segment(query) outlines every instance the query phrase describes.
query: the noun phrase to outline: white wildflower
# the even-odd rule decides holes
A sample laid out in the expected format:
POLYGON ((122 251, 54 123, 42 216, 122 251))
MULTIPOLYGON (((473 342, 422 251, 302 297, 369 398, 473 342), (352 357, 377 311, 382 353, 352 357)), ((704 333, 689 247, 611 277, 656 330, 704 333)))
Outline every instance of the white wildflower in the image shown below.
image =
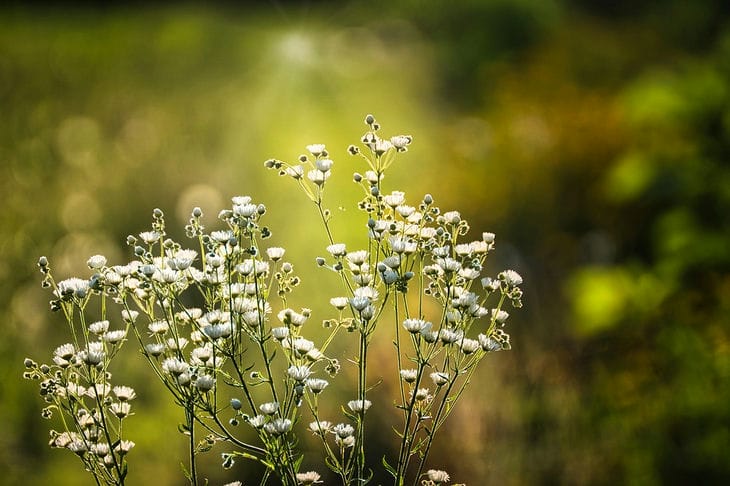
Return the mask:
POLYGON ((78 295, 80 294, 84 295, 88 291, 89 285, 89 281, 77 278, 71 278, 60 281, 57 285, 59 297, 67 296, 74 294, 78 295))
POLYGON ((145 351, 150 355, 154 357, 160 356, 164 351, 164 345, 160 343, 151 343, 146 345, 145 346, 145 351))
POLYGON ((321 155, 326 150, 324 144, 311 144, 306 146, 306 148, 313 156, 317 157, 321 155))
POLYGON ((324 184, 329 177, 331 173, 330 171, 325 172, 316 169, 308 171, 307 176, 309 180, 315 184, 320 186, 324 184))
POLYGON ((126 417, 130 415, 131 407, 130 403, 126 402, 115 402, 110 405, 110 411, 117 417, 121 419, 126 417))
POLYGON ((159 233, 155 231, 147 231, 139 234, 140 240, 141 238, 143 242, 147 244, 151 244, 157 242, 161 237, 160 233, 159 233))
POLYGON ((115 330, 104 333, 102 337, 102 341, 112 344, 116 344, 120 342, 125 339, 126 335, 126 330, 115 330))
POLYGON ((290 330, 286 327, 276 327, 271 329, 271 333, 273 337, 279 341, 281 341, 289 336, 290 330))
POLYGON ((327 250, 332 256, 337 257, 345 256, 347 254, 346 249, 346 245, 343 243, 335 243, 327 246, 327 250))
POLYGON ((75 349, 73 344, 67 343, 57 347, 54 351, 54 356, 56 356, 67 360, 71 358, 75 353, 75 349))
POLYGON ((292 421, 288 419, 277 418, 272 421, 264 425, 264 430, 270 434, 275 435, 282 435, 289 431, 292 426, 292 421))
POLYGON ((288 167, 284 170, 286 174, 297 180, 301 179, 304 175, 304 166, 302 165, 296 165, 298 166, 288 167))
POLYGON ((114 450, 120 455, 124 455, 128 453, 135 445, 136 444, 132 441, 128 440, 121 440, 117 445, 114 450))
POLYGON ((347 306, 348 302, 348 301, 347 297, 335 297, 330 299, 330 304, 334 306, 337 310, 342 310, 347 306))
POLYGON ((461 343, 460 349, 466 356, 473 353, 480 348, 480 343, 476 340, 464 338, 461 343))
POLYGON ((347 260, 354 265, 359 266, 366 262, 368 257, 368 252, 364 250, 360 250, 356 251, 350 252, 346 254, 347 260))
POLYGON ((134 310, 129 310, 125 309, 121 311, 121 316, 122 318, 125 322, 134 323, 138 317, 139 316, 139 312, 134 310))
POLYGON ((175 376, 178 376, 188 371, 189 371, 189 365, 185 362, 177 358, 172 357, 164 360, 161 366, 163 371, 164 371, 175 376))
POLYGON ((210 375, 205 374, 197 377, 193 385, 199 390, 203 392, 207 392, 211 390, 215 385, 215 379, 210 375))
POLYGON ((491 316, 494 321, 498 323, 502 324, 508 319, 509 315, 509 313, 503 310, 499 309, 492 309, 491 312, 491 316))
POLYGON ((106 256, 100 255, 94 255, 88 259, 87 264, 88 267, 93 270, 98 270, 105 266, 107 262, 106 256))
POLYGON ((148 323, 148 328, 151 334, 155 335, 156 334, 161 335, 166 333, 169 329, 169 324, 165 321, 159 320, 157 321, 152 321, 149 325, 148 323))
POLYGON ((398 135, 390 138, 390 143, 399 151, 406 151, 408 145, 410 145, 412 141, 412 137, 409 135, 398 135))
POLYGON ((271 415, 275 413, 278 409, 279 407, 279 403, 277 402, 267 402, 260 405, 259 408, 262 413, 266 415, 271 415))
POLYGON ((432 325, 431 323, 421 319, 406 319, 403 323, 404 328, 409 332, 415 334, 422 332, 422 331, 430 329, 432 325))
POLYGON ((438 387, 445 385, 449 380, 449 374, 445 372, 434 372, 430 374, 430 376, 435 385, 438 387))
POLYGON ((260 414, 255 416, 248 419, 248 423, 253 427, 256 429, 259 429, 263 427, 266 422, 266 417, 260 414))
POLYGON ((311 374, 311 370, 306 366, 301 366, 291 365, 287 371, 287 375, 296 381, 301 382, 308 378, 311 374))
POLYGON ((515 287, 520 285, 523 281, 522 277, 514 270, 505 270, 499 274, 499 278, 505 282, 509 287, 515 287))
POLYGON ((493 352, 500 351, 502 348, 501 344, 496 340, 490 336, 486 336, 485 334, 478 334, 478 340, 482 348, 486 352, 493 352))
POLYGON ((390 207, 394 208, 405 203, 405 193, 401 191, 392 191, 391 194, 383 196, 383 201, 390 207))
POLYGON ((136 393, 134 389, 130 387, 126 386, 115 386, 112 390, 114 394, 118 400, 123 402, 132 400, 136 397, 136 393))
POLYGON ((347 405, 351 410, 356 413, 364 413, 369 409, 371 405, 371 401, 367 400, 350 400, 347 405))
POLYGON ((458 224, 461 220, 461 216, 459 212, 457 211, 451 211, 444 213, 442 216, 445 222, 449 224, 458 224))
POLYGON ((340 423, 331 428, 331 432, 341 439, 351 436, 355 433, 354 429, 351 425, 347 424, 340 423))
POLYGON ((334 163, 332 160, 328 159, 318 159, 315 163, 316 168, 320 171, 326 173, 330 170, 334 163))
POLYGON ((269 247, 271 248, 267 248, 266 252, 269 258, 273 261, 277 261, 281 259, 284 255, 285 253, 285 249, 280 247, 269 247))
POLYGON ((247 219, 254 217, 257 213, 257 204, 246 203, 244 204, 234 204, 232 208, 233 214, 247 219))
POLYGON ((296 478, 299 484, 306 486, 316 483, 320 483, 323 481, 319 481, 320 476, 317 472, 311 471, 303 473, 297 473, 296 478))
POLYGON ((327 380, 316 378, 309 378, 305 380, 305 385, 315 394, 317 394, 324 390, 329 384, 327 380))
POLYGON ((312 422, 308 425, 309 430, 318 435, 322 435, 330 430, 332 426, 331 422, 322 420, 323 421, 318 421, 312 422))
POLYGON ((403 380, 408 383, 413 383, 417 380, 418 373, 416 369, 403 369, 401 370, 400 371, 400 375, 403 380))
POLYGON ((434 470, 432 469, 427 471, 427 475, 428 479, 436 483, 444 483, 449 481, 450 477, 448 473, 444 471, 440 470, 434 470))
POLYGON ((433 398, 428 388, 420 388, 415 391, 415 395, 414 396, 416 401, 429 401, 433 398))

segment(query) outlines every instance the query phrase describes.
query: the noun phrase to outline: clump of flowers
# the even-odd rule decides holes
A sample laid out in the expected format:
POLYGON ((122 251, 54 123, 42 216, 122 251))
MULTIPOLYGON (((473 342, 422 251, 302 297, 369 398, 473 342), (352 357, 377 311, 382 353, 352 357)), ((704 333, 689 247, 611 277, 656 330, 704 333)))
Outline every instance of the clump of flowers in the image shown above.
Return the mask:
MULTIPOLYGON (((126 419, 133 415, 131 402, 137 397, 134 389, 123 385, 113 385, 109 366, 126 341, 129 324, 124 322, 118 328, 112 329, 106 313, 105 298, 98 272, 88 279, 71 278, 56 282, 52 277, 48 260, 42 256, 37 264, 43 276, 43 286, 53 289, 54 299, 50 302, 53 310, 62 312, 68 325, 71 342, 60 345, 54 350, 49 364, 40 364, 29 358, 25 359, 25 378, 40 381, 40 394, 47 405, 41 413, 48 420, 57 412, 61 418, 62 430, 51 430, 49 444, 53 448, 65 449, 76 455, 100 484, 123 484, 127 473, 126 457, 135 444, 124 437, 123 428, 126 419), (93 321, 89 317, 91 308, 100 304, 101 320, 93 321)), ((94 273, 106 265, 106 258, 97 255, 90 258, 87 263, 94 273)))
POLYGON ((189 444, 187 478, 192 485, 203 484, 196 458, 216 446, 226 449, 221 454, 222 467, 231 468, 238 459, 256 460, 267 467, 262 484, 271 476, 288 486, 322 483, 320 472, 299 470, 303 457, 296 440, 305 427, 321 444, 324 464, 346 485, 367 483, 381 464, 397 484, 445 484, 451 479, 445 471, 425 468, 433 442, 479 363, 487 354, 511 348, 504 326, 509 316, 505 306, 521 307, 521 276, 511 269, 492 277, 483 275, 486 258, 495 246, 495 234, 485 232, 476 240, 464 241, 470 227, 458 211, 441 211, 429 194, 410 204, 403 191, 384 191, 385 172, 413 141, 407 134, 382 139, 376 119, 368 114, 360 147, 350 146, 347 152, 364 160, 364 171, 352 177, 362 192, 363 238, 353 247, 335 236, 323 195, 335 164, 323 143, 310 145, 294 165, 271 158, 264 165, 295 181, 316 208, 329 242, 316 265, 337 275, 342 292, 329 300, 334 313, 324 319, 326 335, 318 344, 307 326, 313 314, 309 308, 291 308, 287 298, 301 282, 283 248, 265 245, 272 232, 263 222, 268 208, 246 196, 232 197, 231 206, 219 212, 220 228, 207 232, 200 208, 194 208, 185 230, 193 249, 168 238, 164 213, 155 208, 151 229, 127 238, 135 258, 122 265, 109 265, 102 255, 89 258, 90 277, 54 281, 46 257, 39 260, 44 285, 53 288, 52 310, 63 311, 73 341, 56 348, 49 366, 26 359, 26 377, 40 380, 42 397, 49 403, 43 415, 60 410, 65 430, 51 432, 51 446, 68 449, 79 457, 99 484, 125 484, 127 454, 135 444, 123 436, 123 423, 132 413, 133 388, 111 384, 110 364, 128 338, 135 342, 152 371, 180 408, 183 419, 179 427, 189 444), (402 417, 394 426, 397 456, 384 457, 380 465, 366 464, 368 415, 378 408, 394 404, 402 417), (397 396, 381 396, 372 389, 382 375, 372 376, 368 352, 375 338, 395 342, 393 373, 399 386, 397 396), (336 376, 342 365, 327 352, 336 338, 355 349, 350 360, 357 368, 355 384, 342 384, 336 376), (333 385, 347 390, 349 398, 335 418, 319 406, 320 397, 333 385), (243 440, 239 425, 256 433, 255 442, 243 440), (88 317, 91 308, 102 317, 92 323, 88 317))

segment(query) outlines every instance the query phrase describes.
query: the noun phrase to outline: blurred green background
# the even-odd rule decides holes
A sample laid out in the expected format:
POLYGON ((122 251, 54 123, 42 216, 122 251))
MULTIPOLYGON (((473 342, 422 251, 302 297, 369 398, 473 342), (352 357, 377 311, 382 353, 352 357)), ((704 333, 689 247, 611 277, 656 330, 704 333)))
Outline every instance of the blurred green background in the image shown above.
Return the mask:
MULTIPOLYGON (((512 267, 525 276, 525 307, 511 317, 512 351, 489 357, 446 428, 430 463, 469 485, 729 484, 730 480, 730 59, 730 4, 724 1, 465 0, 464 1, 254 2, 246 4, 96 6, 40 4, 0 9, 0 315, 3 337, 0 341, 0 484, 90 484, 72 454, 49 449, 36 385, 21 379, 23 357, 44 361, 65 338, 59 315, 51 315, 35 264, 39 255, 47 255, 58 278, 84 273, 87 257, 102 252, 115 264, 130 258, 123 239, 148 227, 152 208, 161 207, 180 238, 191 207, 201 205, 210 222, 232 195, 247 194, 267 204, 275 243, 284 245, 304 281, 292 303, 321 309, 311 300, 329 297, 312 262, 326 244, 309 207, 293 185, 265 171, 262 162, 271 157, 293 161, 308 143, 325 142, 336 163, 332 196, 355 201, 350 173, 362 169, 344 150, 364 132, 363 115, 374 112, 387 134, 412 133, 414 144, 387 181, 416 200, 429 191, 443 209, 459 209, 476 231, 496 231, 499 243, 490 270, 512 267)), ((156 383, 147 383, 139 357, 131 357, 126 373, 140 396, 133 419, 130 484, 184 485, 178 462, 186 444, 176 431, 179 414, 167 405, 156 383)), ((205 471, 215 484, 247 476, 245 463, 223 475, 215 453, 205 471)), ((346 232, 351 213, 335 211, 336 224, 346 232)))

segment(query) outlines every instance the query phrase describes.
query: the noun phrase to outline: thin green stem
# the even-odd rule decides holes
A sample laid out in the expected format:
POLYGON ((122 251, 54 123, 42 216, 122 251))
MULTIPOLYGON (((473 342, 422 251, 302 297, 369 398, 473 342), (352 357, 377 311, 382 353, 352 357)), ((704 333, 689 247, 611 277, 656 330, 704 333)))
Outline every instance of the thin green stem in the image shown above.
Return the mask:
POLYGON ((364 417, 365 411, 367 368, 367 335, 364 328, 360 333, 359 354, 359 366, 358 397, 362 408, 359 413, 358 434, 357 440, 358 448, 356 467, 357 481, 364 479, 363 475, 365 459, 364 445, 365 423, 364 417))
POLYGON ((421 475, 429 454, 436 433, 437 425, 441 419, 441 415, 444 411, 446 403, 449 401, 449 395, 457 379, 458 375, 456 375, 449 383, 449 385, 440 404, 437 412, 432 421, 433 426, 429 432, 427 432, 428 438, 425 449, 421 455, 421 459, 419 465, 414 481, 413 486, 418 486, 418 481, 421 475))
POLYGON ((185 407, 186 417, 186 425, 188 430, 189 436, 190 471, 189 472, 191 485, 197 486, 198 482, 196 466, 196 460, 195 437, 194 433, 195 423, 195 418, 194 403, 189 396, 185 407))

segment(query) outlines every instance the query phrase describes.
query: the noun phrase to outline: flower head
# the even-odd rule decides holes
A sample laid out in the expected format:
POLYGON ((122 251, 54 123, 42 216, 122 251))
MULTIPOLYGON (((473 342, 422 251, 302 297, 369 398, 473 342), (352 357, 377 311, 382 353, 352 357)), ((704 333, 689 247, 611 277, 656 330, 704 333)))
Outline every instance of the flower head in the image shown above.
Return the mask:
POLYGON ((480 348, 480 343, 476 340, 472 339, 464 338, 461 343, 461 351, 466 355, 472 354, 480 348))
POLYGON ((135 390, 130 387, 126 386, 115 386, 112 390, 117 399, 122 402, 130 401, 136 398, 136 394, 135 390))
POLYGON ((59 282, 58 282, 57 286, 59 297, 65 297, 73 295, 80 297, 85 296, 89 288, 89 281, 77 278, 70 278, 59 282))
POLYGON ((356 266, 360 266, 367 261, 368 255, 367 251, 363 250, 359 250, 357 251, 350 252, 346 254, 347 260, 352 264, 356 266))
POLYGON ((97 270, 100 269, 106 265, 107 261, 106 257, 102 255, 94 255, 88 259, 87 264, 88 267, 93 270, 97 270))
POLYGON ((322 435, 330 430, 332 426, 331 422, 322 420, 320 421, 311 422, 308 427, 310 431, 317 435, 322 435))
POLYGON ((187 363, 177 358, 166 358, 162 363, 162 369, 166 372, 175 376, 179 376, 188 371, 190 367, 187 363))
POLYGON ((274 338, 280 341, 288 337, 290 332, 288 328, 286 327, 276 327, 271 329, 271 333, 274 338))
POLYGON ((330 299, 330 304, 334 306, 337 310, 342 310, 347 306, 348 302, 348 298, 346 297, 335 297, 330 299))
POLYGON ((427 477, 432 481, 438 484, 447 482, 451 479, 447 472, 440 470, 434 470, 432 469, 427 471, 427 477))
POLYGON ((263 427, 266 422, 266 417, 263 415, 257 415, 248 419, 249 424, 256 429, 259 429, 263 427))
POLYGON ((353 412, 360 413, 364 413, 369 409, 371 405, 371 401, 367 400, 353 400, 348 402, 348 406, 353 412))
POLYGON ((353 427, 348 424, 340 423, 331 428, 331 432, 341 439, 343 439, 353 435, 355 431, 353 427))
POLYGON ((325 145, 323 144, 311 144, 306 146, 306 148, 313 156, 318 157, 324 153, 325 151, 325 145))
POLYGON ((275 413, 278 409, 279 407, 279 403, 277 402, 268 402, 260 405, 259 408, 263 414, 267 415, 271 415, 275 413))
POLYGON ((296 476, 297 481, 302 485, 310 485, 316 483, 320 483, 323 481, 319 481, 320 477, 319 473, 312 471, 302 473, 297 473, 296 476))
POLYGON ((158 343, 150 343, 146 345, 145 346, 145 351, 150 355, 154 357, 160 356, 164 351, 164 344, 158 343))
POLYGON ((408 383, 412 383, 416 381, 418 374, 417 370, 413 369, 404 369, 400 370, 400 375, 403 380, 408 383))
POLYGON ((405 203, 405 193, 400 191, 392 191, 392 193, 383 197, 384 202, 389 206, 393 208, 400 205, 405 203))
POLYGON ((276 261, 280 260, 283 256, 285 252, 285 249, 280 247, 271 247, 266 250, 267 254, 272 261, 276 261))
POLYGON ((124 340, 126 336, 126 330, 121 329, 107 332, 102 336, 102 341, 112 344, 116 344, 124 340))
POLYGON ((203 392, 207 392, 211 390, 215 385, 215 379, 213 376, 205 374, 206 375, 199 375, 195 381, 194 386, 199 390, 203 392))
POLYGON ((324 184, 327 179, 330 175, 329 171, 325 172, 317 169, 316 170, 312 170, 307 173, 307 178, 315 184, 320 186, 324 184))
POLYGON ((128 440, 122 440, 116 445, 115 449, 119 455, 124 455, 128 453, 135 445, 136 444, 132 441, 128 440))
POLYGON ((430 376, 435 385, 438 387, 445 385, 449 380, 449 374, 445 372, 435 372, 430 374, 430 376))
POLYGON ((324 173, 327 173, 331 168, 334 162, 332 160, 328 159, 318 159, 315 163, 316 169, 324 173))
POLYGON ((75 349, 73 344, 67 343, 57 347, 54 351, 54 357, 58 357, 63 359, 68 360, 75 354, 75 349))
POLYGON ((311 370, 306 366, 299 366, 293 365, 288 368, 287 372, 288 376, 292 378, 298 382, 302 382, 310 376, 311 370))
POLYGON ((505 270, 499 274, 499 278, 506 283, 509 287, 513 287, 518 286, 523 282, 523 280, 519 273, 513 270, 505 270))
POLYGON ((332 256, 339 257, 344 256, 347 254, 346 249, 346 245, 343 243, 335 243, 337 244, 332 244, 328 246, 327 245, 327 250, 332 256))
POLYGON ((115 402, 110 405, 110 411, 116 416, 121 419, 126 417, 130 415, 131 404, 127 402, 115 402))
POLYGON ((403 323, 404 328, 410 333, 417 334, 425 330, 430 330, 432 323, 419 319, 406 319, 403 323))
POLYGON ((292 426, 292 421, 288 419, 277 418, 272 421, 264 425, 264 430, 270 434, 275 435, 282 435, 289 431, 292 426))
POLYGON ((317 394, 324 390, 329 384, 327 380, 316 378, 309 378, 305 380, 305 384, 313 393, 317 394))

